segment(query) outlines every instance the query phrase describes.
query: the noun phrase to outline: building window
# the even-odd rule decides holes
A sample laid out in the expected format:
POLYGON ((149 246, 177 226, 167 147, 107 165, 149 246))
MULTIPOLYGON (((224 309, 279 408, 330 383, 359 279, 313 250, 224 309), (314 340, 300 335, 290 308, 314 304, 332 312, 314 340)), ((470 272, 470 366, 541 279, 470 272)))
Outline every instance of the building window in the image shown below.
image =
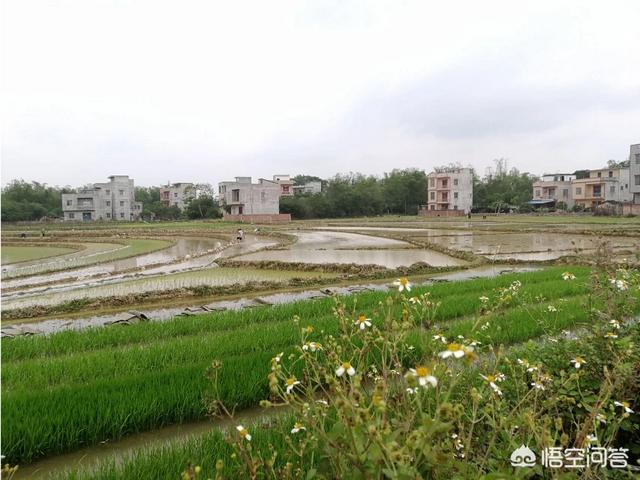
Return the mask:
POLYGON ((563 189, 563 198, 568 198, 569 194, 569 190, 567 189, 563 189))
POLYGON ((541 191, 538 189, 536 189, 535 197, 536 196, 538 198, 540 198, 541 194, 541 191))
POLYGON ((125 202, 124 201, 120 201, 120 206, 123 207, 124 207, 125 202))
POLYGON ((107 218, 111 218, 111 213, 107 212, 106 215, 107 218))
POLYGON ((124 212, 120 212, 120 218, 122 218, 123 220, 124 216, 124 212))
POLYGON ((105 191, 106 195, 110 195, 110 190, 108 189, 105 191))
POLYGON ((615 194, 615 186, 610 186, 610 192, 611 194, 615 194))
POLYGON ((442 182, 442 188, 447 188, 448 186, 448 181, 447 179, 443 179, 442 182))
POLYGON ((75 218, 75 214, 72 212, 68 214, 69 219, 73 219, 75 218))
POLYGON ((434 178, 430 178, 429 183, 430 181, 430 187, 435 187, 435 180, 434 178))
POLYGON ((111 202, 110 201, 106 201, 106 206, 111 206, 111 202))
POLYGON ((593 187, 593 196, 596 197, 601 197, 601 186, 599 185, 593 187))
POLYGON ((582 193, 582 188, 580 187, 576 187, 576 192, 575 190, 576 195, 581 195, 582 193))
POLYGON ((73 202, 71 201, 73 200, 67 200, 66 203, 67 206, 71 206, 73 202))
POLYGON ((458 192, 454 192, 454 199, 458 199, 458 192))
POLYGON ((636 186, 640 185, 640 175, 634 175, 634 181, 636 186))
POLYGON ((454 179, 453 182, 454 186, 458 186, 458 179, 454 179))
POLYGON ((640 153, 636 153, 635 156, 635 162, 636 164, 640 164, 640 153))
POLYGON ((240 190, 238 189, 233 189, 232 192, 232 201, 234 202, 238 202, 239 200, 239 196, 240 190))
POLYGON ((124 196, 124 190, 119 190, 119 194, 120 196, 124 196))
POLYGON ((434 201, 435 201, 435 192, 430 192, 430 199, 434 201))
POLYGON ((176 192, 174 192, 174 198, 177 198, 178 197, 178 193, 176 192))
POLYGON ((435 210, 435 205, 431 204, 433 205, 430 205, 430 209, 433 210, 435 210))
POLYGON ((608 177, 611 177, 609 178, 613 177, 613 171, 609 171, 608 173, 608 177))

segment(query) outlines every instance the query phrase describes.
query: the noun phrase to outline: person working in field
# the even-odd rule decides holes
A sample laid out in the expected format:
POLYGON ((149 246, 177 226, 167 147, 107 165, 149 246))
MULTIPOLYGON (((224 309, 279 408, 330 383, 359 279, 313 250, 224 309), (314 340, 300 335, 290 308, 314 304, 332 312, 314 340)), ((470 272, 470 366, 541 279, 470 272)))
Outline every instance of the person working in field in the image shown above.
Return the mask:
POLYGON ((237 232, 237 239, 238 241, 242 241, 244 238, 244 233, 243 229, 238 229, 237 232))

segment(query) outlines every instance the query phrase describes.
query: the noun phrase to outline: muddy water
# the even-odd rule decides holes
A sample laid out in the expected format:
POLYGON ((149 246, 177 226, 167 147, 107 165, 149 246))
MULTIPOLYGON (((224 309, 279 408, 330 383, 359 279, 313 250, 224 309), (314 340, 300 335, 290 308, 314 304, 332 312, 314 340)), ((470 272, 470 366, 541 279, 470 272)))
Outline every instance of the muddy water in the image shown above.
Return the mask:
POLYGON ((278 244, 274 241, 258 237, 248 236, 246 240, 240 244, 229 245, 218 239, 196 238, 176 238, 176 245, 168 249, 128 259, 105 263, 85 268, 17 279, 9 281, 3 283, 4 288, 14 288, 26 285, 36 285, 54 282, 65 282, 64 287, 51 286, 33 287, 19 290, 23 292, 33 292, 54 291, 71 287, 81 288, 114 282, 122 279, 180 272, 211 266, 215 260, 257 250, 278 244), (146 267, 161 262, 174 262, 168 264, 151 267, 146 267), (124 273, 117 272, 132 269, 138 269, 132 272, 124 273), (181 258, 185 259, 180 262, 175 261, 181 258), (186 259, 187 255, 195 257, 186 259))
POLYGON ((104 462, 114 462, 119 463, 126 457, 130 456, 143 449, 160 448, 171 443, 187 441, 192 438, 204 435, 215 429, 227 430, 233 428, 240 423, 249 426, 265 422, 283 410, 277 409, 265 410, 261 408, 245 409, 232 419, 210 419, 178 425, 170 426, 155 430, 132 435, 119 440, 108 442, 69 453, 41 460, 30 465, 20 467, 13 479, 39 479, 48 478, 54 474, 59 475, 66 471, 85 470, 89 471, 99 463, 104 462))
POLYGON ((343 232, 321 231, 291 231, 286 233, 293 235, 297 238, 297 242, 290 247, 290 250, 298 250, 339 249, 380 248, 401 248, 410 247, 411 245, 401 241, 387 238, 343 232))
POLYGON ((347 264, 352 263, 362 265, 374 264, 392 269, 404 266, 409 266, 415 263, 423 262, 435 267, 456 266, 467 265, 466 261, 431 250, 417 249, 393 250, 386 249, 382 250, 276 250, 259 252, 239 257, 238 260, 245 261, 277 261, 295 263, 323 264, 332 263, 347 264))
MULTIPOLYGON (((385 291, 389 289, 389 285, 380 283, 356 284, 350 286, 334 287, 323 290, 311 290, 295 292, 283 292, 251 298, 241 298, 233 300, 218 301, 206 305, 206 311, 201 305, 196 306, 147 310, 141 312, 152 321, 166 321, 186 312, 197 313, 207 313, 207 311, 228 310, 234 310, 272 304, 276 305, 318 298, 324 298, 330 294, 349 295, 364 291, 385 291)), ((53 319, 36 322, 17 323, 2 328, 2 334, 19 335, 24 332, 31 334, 48 334, 66 330, 79 330, 87 328, 104 326, 114 321, 133 317, 133 314, 121 313, 70 319, 53 319)), ((477 278, 492 278, 502 274, 532 271, 539 270, 536 266, 483 265, 479 267, 436 275, 418 284, 427 285, 436 281, 459 281, 477 278)))

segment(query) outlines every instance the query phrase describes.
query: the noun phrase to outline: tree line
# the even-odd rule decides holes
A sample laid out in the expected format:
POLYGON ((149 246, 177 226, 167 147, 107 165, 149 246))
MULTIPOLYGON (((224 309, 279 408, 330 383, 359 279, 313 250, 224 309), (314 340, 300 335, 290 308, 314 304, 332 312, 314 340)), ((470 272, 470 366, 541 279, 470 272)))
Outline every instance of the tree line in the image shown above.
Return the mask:
MULTIPOLYGON (((395 169, 381 176, 366 175, 361 173, 338 174, 326 180, 314 176, 300 175, 292 178, 298 186, 313 181, 322 181, 322 193, 305 194, 280 198, 280 213, 290 213, 295 219, 336 218, 392 214, 405 215, 415 215, 420 207, 427 203, 427 177, 424 170, 412 169, 395 169)), ((532 185, 536 177, 513 168, 508 170, 506 160, 498 158, 482 178, 474 174, 473 209, 477 212, 529 211, 530 207, 527 203, 532 197, 532 185)), ((54 187, 41 183, 15 180, 2 189, 2 221, 33 221, 48 217, 57 218, 62 216, 61 193, 72 193, 76 190, 69 187, 54 187)), ((199 184, 197 197, 190 201, 184 211, 175 206, 167 206, 160 201, 160 187, 135 187, 135 200, 143 203, 143 218, 161 220, 221 218, 222 210, 215 197, 213 188, 207 184, 199 184)))

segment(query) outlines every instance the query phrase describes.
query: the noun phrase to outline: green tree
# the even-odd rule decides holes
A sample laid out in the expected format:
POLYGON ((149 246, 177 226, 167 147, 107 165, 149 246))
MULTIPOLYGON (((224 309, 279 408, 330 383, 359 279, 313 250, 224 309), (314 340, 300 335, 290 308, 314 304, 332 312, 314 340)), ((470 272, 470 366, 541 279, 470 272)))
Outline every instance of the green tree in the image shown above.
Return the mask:
POLYGON ((61 188, 56 186, 52 187, 42 183, 36 182, 27 182, 23 180, 14 180, 1 190, 2 207, 1 211, 2 221, 29 221, 38 220, 44 217, 60 217, 62 214, 62 201, 61 197, 62 193, 70 193, 74 191, 68 187, 61 188))
POLYGON ((211 195, 200 195, 200 196, 189 201, 185 211, 186 216, 190 219, 221 218, 222 214, 219 204, 211 195))

